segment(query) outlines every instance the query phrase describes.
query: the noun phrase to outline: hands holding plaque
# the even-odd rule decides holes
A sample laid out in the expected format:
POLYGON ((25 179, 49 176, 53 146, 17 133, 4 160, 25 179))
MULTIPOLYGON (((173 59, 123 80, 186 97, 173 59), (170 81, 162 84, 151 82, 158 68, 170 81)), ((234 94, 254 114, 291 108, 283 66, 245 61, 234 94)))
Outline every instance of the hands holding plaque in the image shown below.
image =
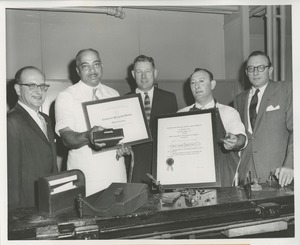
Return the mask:
MULTIPOLYGON (((100 126, 94 126, 89 132, 89 140, 92 146, 93 150, 99 151, 103 149, 104 148, 112 147, 118 144, 120 140, 124 138, 122 129, 106 129, 100 126)), ((121 144, 119 148, 117 150, 117 156, 116 154, 117 159, 125 155, 130 155, 131 153, 131 147, 128 147, 122 144, 121 144)))

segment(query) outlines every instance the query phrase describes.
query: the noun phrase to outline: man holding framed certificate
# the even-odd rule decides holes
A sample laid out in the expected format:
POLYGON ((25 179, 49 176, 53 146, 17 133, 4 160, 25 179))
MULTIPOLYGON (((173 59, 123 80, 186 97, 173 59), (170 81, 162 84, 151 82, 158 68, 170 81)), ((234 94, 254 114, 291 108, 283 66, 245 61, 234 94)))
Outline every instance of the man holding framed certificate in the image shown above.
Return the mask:
MULTIPOLYGON (((239 160, 238 151, 244 147, 246 143, 246 137, 245 128, 238 113, 234 108, 218 103, 213 97, 212 92, 216 84, 216 83, 211 72, 206 69, 201 68, 197 68, 190 77, 190 85, 192 93, 195 99, 195 103, 180 110, 177 112, 184 112, 200 110, 212 109, 212 108, 216 109, 216 131, 218 144, 217 151, 217 155, 220 167, 221 186, 231 186, 233 183, 239 160)), ((200 178, 198 182, 202 182, 200 178)))
POLYGON ((87 128, 84 112, 82 107, 82 103, 89 101, 100 99, 110 98, 120 96, 117 91, 100 83, 103 71, 102 63, 98 51, 91 49, 85 49, 78 52, 76 59, 76 70, 81 80, 60 93, 57 98, 55 103, 56 123, 55 131, 61 137, 65 145, 70 149, 68 154, 67 169, 80 169, 85 174, 86 184, 86 195, 88 196, 106 188, 113 182, 127 182, 126 171, 124 160, 121 156, 130 154, 129 148, 122 146, 116 150, 112 150, 100 151, 105 144, 98 144, 93 141, 93 132, 104 130, 101 126, 94 126, 90 129, 87 128), (98 153, 94 154, 95 149, 98 153))

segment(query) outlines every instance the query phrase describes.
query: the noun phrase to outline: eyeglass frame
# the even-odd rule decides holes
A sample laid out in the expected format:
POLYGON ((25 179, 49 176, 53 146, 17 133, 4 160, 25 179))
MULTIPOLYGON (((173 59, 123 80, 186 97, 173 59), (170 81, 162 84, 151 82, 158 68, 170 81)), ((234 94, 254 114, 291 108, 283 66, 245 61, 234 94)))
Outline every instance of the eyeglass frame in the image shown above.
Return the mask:
POLYGON ((21 85, 28 86, 29 90, 33 92, 37 91, 38 88, 40 88, 42 92, 46 92, 50 86, 51 85, 45 84, 41 84, 39 85, 35 83, 18 83, 18 85, 21 85))
POLYGON ((270 65, 264 66, 266 65, 260 65, 258 66, 248 66, 245 68, 245 72, 246 71, 249 73, 254 73, 255 71, 256 68, 258 72, 264 72, 266 68, 270 68, 270 65), (253 68, 253 71, 250 71, 247 69, 252 68, 253 68), (261 71, 259 70, 262 66, 263 68, 261 71))
POLYGON ((89 71, 91 69, 97 69, 103 66, 102 62, 100 61, 96 61, 92 64, 84 63, 80 65, 81 69, 84 71, 89 71))

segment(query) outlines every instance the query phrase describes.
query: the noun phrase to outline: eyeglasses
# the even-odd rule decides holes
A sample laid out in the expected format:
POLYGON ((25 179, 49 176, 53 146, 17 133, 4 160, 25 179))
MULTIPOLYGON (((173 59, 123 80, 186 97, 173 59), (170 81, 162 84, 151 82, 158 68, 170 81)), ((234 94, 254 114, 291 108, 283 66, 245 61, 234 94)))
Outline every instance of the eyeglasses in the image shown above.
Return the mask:
POLYGON ((19 83, 19 85, 26 86, 28 86, 30 91, 34 91, 33 92, 37 90, 39 88, 40 88, 42 92, 46 92, 50 86, 50 85, 45 84, 41 84, 39 85, 34 83, 24 84, 19 83))
POLYGON ((91 65, 89 64, 82 64, 81 66, 82 70, 87 71, 91 69, 91 68, 95 69, 99 69, 97 68, 101 67, 101 62, 97 62, 91 65))
POLYGON ((257 67, 253 66, 250 66, 246 67, 247 72, 252 73, 254 73, 256 68, 258 72, 262 72, 267 68, 269 68, 269 66, 259 65, 261 66, 255 66, 257 67))

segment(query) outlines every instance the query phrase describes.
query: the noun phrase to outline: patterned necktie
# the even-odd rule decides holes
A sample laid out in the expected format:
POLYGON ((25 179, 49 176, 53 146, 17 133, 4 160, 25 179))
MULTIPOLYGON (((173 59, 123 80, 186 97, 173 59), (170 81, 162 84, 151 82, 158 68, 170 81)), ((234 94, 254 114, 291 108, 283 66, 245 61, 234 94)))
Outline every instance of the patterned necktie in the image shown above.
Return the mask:
POLYGON ((92 98, 93 102, 95 100, 99 100, 98 95, 97 97, 96 93, 98 89, 99 88, 94 88, 93 90, 93 94, 92 98))
POLYGON ((37 115, 41 122, 42 128, 41 128, 47 139, 48 139, 47 130, 47 124, 43 116, 38 112, 37 111, 37 115))
POLYGON ((147 92, 143 93, 145 94, 144 105, 145 112, 147 119, 149 125, 150 119, 151 109, 150 102, 150 98, 147 92))
POLYGON ((259 89, 257 89, 251 100, 249 110, 250 121, 252 129, 254 129, 256 119, 257 115, 256 109, 258 101, 258 95, 257 95, 259 91, 259 89))

